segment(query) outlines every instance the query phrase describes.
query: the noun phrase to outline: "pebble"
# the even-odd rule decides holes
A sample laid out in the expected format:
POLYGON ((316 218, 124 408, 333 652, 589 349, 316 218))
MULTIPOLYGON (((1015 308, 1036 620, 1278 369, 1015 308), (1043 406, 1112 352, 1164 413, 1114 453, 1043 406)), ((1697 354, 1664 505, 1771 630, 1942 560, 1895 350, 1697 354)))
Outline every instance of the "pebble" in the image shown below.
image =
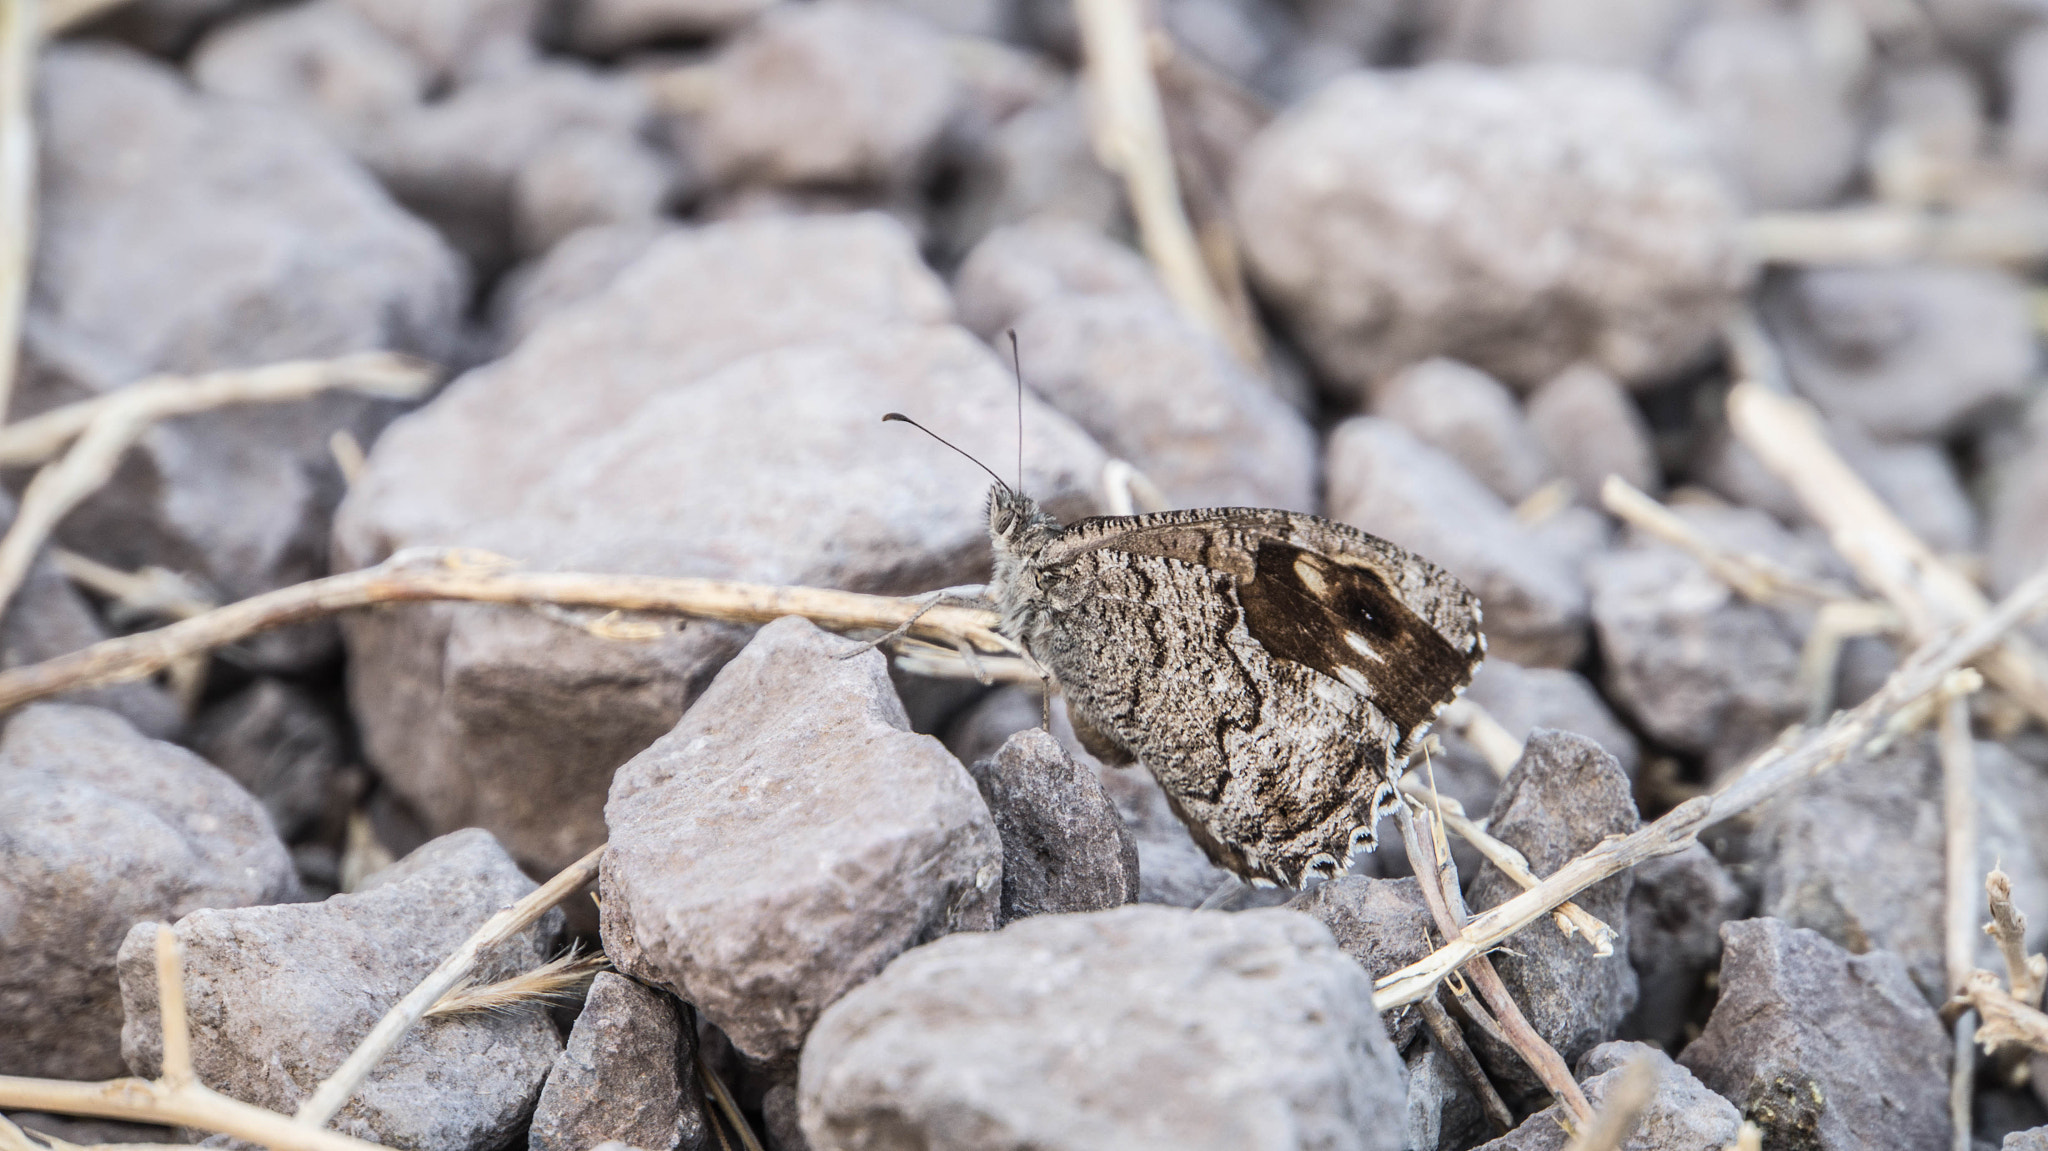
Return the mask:
MULTIPOLYGON (((1578 1061, 1577 1070, 1589 1102, 1598 1110, 1607 1104, 1637 1060, 1649 1060, 1657 1075, 1655 1090, 1630 1133, 1616 1145, 1617 1151, 1722 1151, 1735 1142, 1743 1118, 1731 1102, 1703 1086, 1688 1069, 1673 1062, 1662 1050, 1635 1042, 1608 1042, 1593 1049, 1578 1061)), ((1505 1137, 1479 1145, 1474 1151, 1566 1151, 1572 1142, 1561 1106, 1553 1105, 1529 1117, 1505 1137)))
POLYGON ((1568 370, 1538 388, 1529 398, 1527 420, 1535 438, 1559 473, 1568 479, 1581 503, 1601 507, 1601 489, 1608 475, 1617 475, 1638 489, 1657 496, 1662 490, 1662 477, 1648 422, 1625 388, 1608 373, 1583 364, 1568 370))
POLYGON ((424 100, 432 82, 429 68, 347 0, 313 0, 295 6, 263 9, 216 28, 195 49, 187 67, 196 87, 211 94, 284 106, 314 121, 350 150, 361 148, 387 121, 404 114, 424 100))
MULTIPOLYGON (((488 833, 473 828, 431 842, 375 876, 354 894, 335 895, 323 902, 189 912, 172 925, 183 952, 193 1060, 200 1081, 232 1098, 290 1115, 342 1062, 382 1015, 495 912, 536 887, 488 833)), ((478 1151, 501 1145, 522 1131, 563 1044, 544 1008, 531 1007, 445 1017, 414 1026, 383 1059, 330 1125, 334 1130, 389 1146, 478 1151), (459 1089, 422 1089, 425 1084, 459 1084, 459 1089)), ((141 922, 128 932, 119 954, 124 1057, 138 1076, 158 1075, 162 1056, 155 959, 157 923, 141 922)), ((472 978, 481 986, 530 970, 552 955, 562 916, 550 911, 539 923, 483 956, 472 978)))
POLYGON ((877 652, 841 659, 857 647, 790 616, 763 628, 673 730, 618 770, 605 811, 610 837, 601 879, 604 948, 619 972, 672 991, 723 1032, 750 1061, 788 1068, 818 1014, 904 951, 952 931, 993 929, 1003 893, 1003 843, 971 776, 932 737, 913 734, 877 652))
POLYGON ((1028 918, 993 934, 956 935, 911 952, 825 1013, 804 1050, 798 1083, 803 1128, 814 1151, 884 1146, 941 1146, 967 1151, 1025 1146, 1053 1151, 1085 1148, 1172 1149, 1316 1147, 1395 1151, 1404 1145, 1397 1115, 1405 1095, 1401 1064, 1370 1006, 1370 979, 1317 922, 1284 908, 1230 914, 1128 906, 1110 911, 1028 918))
POLYGON ((1453 360, 1434 358, 1403 369, 1374 394, 1372 413, 1401 425, 1423 442, 1450 456, 1509 505, 1520 504, 1555 475, 1544 444, 1511 390, 1484 373, 1453 360))
POLYGON ((1721 955, 1720 928, 1723 923, 1744 917, 1750 907, 1750 896, 1707 848, 1695 842, 1677 852, 1647 860, 1633 868, 1634 881, 1629 894, 1626 916, 1629 936, 1628 957, 1638 976, 1639 995, 1636 1007, 1619 1028, 1622 1035, 1672 1048, 1678 1046, 1708 992, 1703 978, 1717 967, 1721 955))
MULTIPOLYGON (((1349 874, 1320 884, 1288 902, 1287 907, 1316 919, 1326 927, 1346 954, 1358 962, 1375 981, 1424 958, 1433 950, 1432 935, 1436 924, 1423 899, 1417 880, 1412 877, 1386 879, 1349 874)), ((1407 1051, 1422 1025, 1420 1014, 1411 1004, 1397 1009, 1384 1018, 1395 1050, 1407 1051)))
POLYGON ((991 813, 1003 847, 1000 923, 1032 915, 1101 910, 1136 901, 1139 889, 1139 862, 1136 845, 1093 769, 1076 761, 1049 732, 1035 728, 1012 735, 992 757, 969 768, 991 813))
POLYGON ((1718 337, 1718 324, 1747 276, 1737 242, 1735 202, 1680 110, 1645 80, 1623 74, 1562 66, 1494 71, 1440 63, 1404 73, 1357 73, 1338 79, 1277 118, 1248 148, 1235 178, 1234 205, 1249 272, 1331 386, 1350 398, 1409 363, 1439 355, 1454 357, 1517 387, 1531 387, 1583 359, 1632 384, 1661 380, 1698 361, 1718 337))
POLYGON ((181 916, 200 908, 274 903, 299 896, 289 856, 258 803, 222 772, 179 747, 149 739, 112 712, 74 704, 39 703, 14 714, 0 739, 0 976, 0 1008, 10 1023, 0 1030, 0 1073, 93 1081, 126 1074, 121 1052, 122 1009, 114 962, 123 937, 137 921, 181 916))
POLYGON ((1587 588, 1572 563, 1537 541, 1501 499, 1443 453, 1421 442, 1400 425, 1377 417, 1356 417, 1338 425, 1329 437, 1325 465, 1329 517, 1383 537, 1439 564, 1477 593, 1487 610, 1484 623, 1491 654, 1532 666, 1571 666, 1585 648, 1587 613, 1587 588))
MULTIPOLYGON (((960 323, 992 343, 1004 342, 1004 333, 1037 306, 1062 299, 1108 297, 1160 293, 1158 283, 1145 259, 1131 248, 1076 222, 1055 218, 1039 218, 994 229, 969 252, 954 275, 952 289, 960 323)), ((1032 377, 1036 378, 1038 350, 1031 348, 1032 377)))
POLYGON ((1732 922, 1721 928, 1724 946, 1719 999, 1702 1035, 1683 1050, 1678 1061, 1762 1128, 1764 1146, 1796 1146, 1835 1151, 1872 1147, 1946 1147, 1951 1135, 1947 1098, 1952 1043, 1948 1031, 1915 987, 1898 955, 1880 949, 1854 956, 1812 931, 1767 918, 1732 922))
MULTIPOLYGON (((1052 91, 1005 118, 958 158, 960 186, 952 201, 934 206, 940 256, 957 258, 970 252, 983 238, 1008 225, 1034 227, 1042 223, 1068 223, 1105 237, 1131 231, 1120 180, 1104 169, 1094 153, 1080 83, 1063 80, 1052 91)), ((972 325, 975 315, 963 306, 963 318, 972 325)))
POLYGON ((666 995, 613 972, 601 972, 594 977, 561 1056, 557 1058, 540 1093, 527 1141, 532 1151, 582 1151, 612 1139, 645 1151, 703 1151, 715 1145, 695 1064, 696 1038, 678 1004, 666 995))

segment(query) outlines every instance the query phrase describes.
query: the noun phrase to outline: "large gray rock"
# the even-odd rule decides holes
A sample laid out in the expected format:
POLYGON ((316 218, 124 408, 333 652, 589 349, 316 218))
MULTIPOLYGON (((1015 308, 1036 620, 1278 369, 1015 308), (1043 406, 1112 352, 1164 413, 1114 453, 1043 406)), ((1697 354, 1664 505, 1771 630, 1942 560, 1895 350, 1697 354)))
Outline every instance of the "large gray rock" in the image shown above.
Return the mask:
MULTIPOLYGON (((1662 1050, 1639 1043, 1611 1042, 1595 1048, 1579 1061, 1578 1070, 1587 1099, 1597 1109, 1605 1105, 1637 1060, 1648 1060, 1655 1069, 1657 1083, 1632 1132, 1617 1145, 1617 1151, 1722 1151, 1735 1141, 1743 1118, 1731 1102, 1703 1086, 1689 1070, 1674 1063, 1662 1050)), ((1482 1145, 1474 1151, 1566 1151, 1573 1141, 1561 1106, 1553 1105, 1527 1118, 1510 1134, 1482 1145)))
POLYGON ((1748 895, 1706 847, 1695 843, 1678 852, 1648 860, 1631 869, 1634 879, 1627 905, 1630 962, 1637 974, 1639 987, 1637 1006, 1621 1026, 1623 1036, 1674 1047, 1683 1039, 1695 1005, 1706 992, 1703 977, 1717 966, 1721 952, 1719 929, 1724 922, 1741 917, 1749 905, 1748 895))
POLYGON ((695 1065, 696 1035, 672 998, 615 973, 602 971, 594 978, 561 1056, 556 1060, 541 1091, 527 1138, 531 1151, 584 1151, 610 1139, 646 1151, 695 1151, 712 1146, 714 1139, 695 1065))
POLYGON ((1250 271, 1331 383, 1356 396, 1376 378, 1432 355, 1450 355, 1520 387, 1532 386, 1584 358, 1630 383, 1660 379, 1695 361, 1715 340, 1720 318, 1744 280, 1733 201, 1680 111, 1646 81, 1622 74, 1561 66, 1492 72, 1456 65, 1438 65, 1403 73, 1357 73, 1337 80, 1278 118, 1250 145, 1237 171, 1233 201, 1250 271))
POLYGON ((1485 626, 1490 652, 1520 664, 1569 667, 1584 649, 1587 615, 1586 586, 1571 563, 1522 525, 1503 501, 1443 453, 1421 442, 1400 425, 1375 417, 1358 417, 1341 423, 1330 437, 1326 459, 1328 515, 1412 550, 1445 568, 1478 594, 1486 610, 1485 626))
POLYGON ((804 1051, 798 1088, 804 1132, 814 1150, 925 1148, 1162 1149, 1311 1147, 1393 1151, 1403 1145, 1397 1115, 1405 1093, 1400 1063, 1370 1007, 1370 979, 1313 920, 1282 908, 1235 914, 1135 907, 1080 915, 1035 917, 990 935, 954 936, 910 953, 825 1013, 804 1051))
MULTIPOLYGON (((193 1059, 200 1081, 237 1099, 291 1115, 383 1015, 491 915, 536 887, 486 832, 473 829, 431 841, 357 891, 317 903, 192 912, 172 927, 183 948, 193 1059)), ((370 1141, 425 1151, 456 1151, 501 1145, 523 1127, 562 1043, 544 1009, 530 1008, 438 1018, 411 1028, 332 1121, 335 1129, 370 1141)), ((156 922, 135 924, 120 948, 123 1054, 136 1075, 158 1075, 162 1057, 155 961, 156 922)), ((538 924, 482 956, 473 977, 482 984, 535 968, 552 953, 562 916, 553 911, 538 924)))
POLYGON ((1093 769, 1075 760, 1051 734, 1041 729, 1021 731, 1009 738, 993 756, 969 768, 993 816, 1004 854, 1000 920, 1005 923, 1028 915, 1102 910, 1138 900, 1139 862, 1136 845, 1093 769))
MULTIPOLYGON (((11 418, 116 390, 154 372, 189 373, 389 347, 444 358, 465 301, 464 276, 453 253, 426 227, 400 210, 340 149, 287 112, 246 102, 196 96, 166 67, 107 46, 59 45, 43 55, 38 71, 40 182, 36 261, 25 324, 23 370, 11 418)), ((308 402, 230 407, 157 425, 145 434, 115 479, 64 520, 58 536, 67 547, 127 570, 152 563, 196 578, 227 600, 326 574, 328 518, 344 487, 328 446, 337 430, 368 443, 392 412, 389 402, 331 393, 308 402)), ((298 664, 321 649, 320 632, 300 628, 252 642, 257 658, 298 664)))
POLYGON ((288 856, 260 805, 228 776, 180 748, 148 739, 115 714, 80 705, 34 703, 11 718, 0 741, 0 1010, 10 1022, 0 1030, 0 1073, 87 1080, 123 1075, 120 1042, 122 1012, 114 961, 123 937, 137 921, 181 916, 202 907, 237 907, 295 898, 299 887, 288 856))
POLYGON ((749 1058, 781 1068, 790 1064, 819 1013, 903 951, 952 931, 993 928, 1002 893, 1002 844, 972 779, 934 738, 913 734, 877 652, 844 658, 857 647, 792 616, 766 626, 724 670, 677 727, 619 770, 604 812, 611 835, 601 879, 604 949, 621 972, 672 990, 720 1028, 749 1058))
MULTIPOLYGON (((1634 877, 1625 872, 1582 891, 1573 901, 1615 930, 1614 955, 1601 959, 1582 936, 1567 938, 1551 924, 1538 924, 1493 957, 1494 966, 1533 1027, 1569 1062, 1611 1038, 1637 1001, 1637 976, 1629 961, 1628 901, 1634 877)), ((1628 778, 1614 757, 1581 735, 1539 729, 1531 734, 1520 762, 1504 781, 1487 823, 1490 833, 1522 852, 1536 876, 1547 876, 1609 836, 1631 833, 1640 825, 1628 778)), ((1474 876, 1465 894, 1475 912, 1484 912, 1521 893, 1522 888, 1489 862, 1474 876)), ((1500 1080, 1533 1090, 1540 1084, 1519 1057, 1488 1042, 1478 1049, 1500 1080)))
MULTIPOLYGON (((878 416, 890 409, 918 413, 955 443, 996 465, 1015 456, 1016 410, 1011 376, 983 343, 946 324, 947 297, 899 227, 879 215, 716 225, 664 238, 596 295, 553 314, 505 359, 461 378, 430 406, 398 422, 379 444, 338 518, 336 550, 347 567, 376 562, 405 547, 478 546, 520 559, 528 567, 700 576, 902 593, 982 579, 988 561, 982 488, 971 464, 878 416)), ((541 871, 559 868, 602 840, 602 791, 614 768, 668 729, 742 639, 730 629, 696 624, 657 639, 620 643, 517 609, 440 605, 361 614, 347 621, 353 706, 370 759, 437 830, 480 823, 541 871)), ((1034 401, 1026 404, 1027 488, 1068 518, 1091 511, 1104 456, 1073 424, 1034 401)))
POLYGON ((1847 1151, 1855 1147, 1947 1147, 1951 1132, 1946 1097, 1952 1046, 1948 1032, 1916 989, 1897 956, 1885 950, 1854 956, 1813 932, 1766 917, 1724 925, 1719 1000, 1701 1036, 1683 1050, 1678 1061, 1763 1128, 1764 1145, 1847 1151))
MULTIPOLYGON (((1342 949, 1359 963, 1375 981, 1427 956, 1433 948, 1431 933, 1436 927, 1415 878, 1383 879, 1348 874, 1326 882, 1290 901, 1288 907, 1318 920, 1330 931, 1342 949)), ((1406 1050, 1421 1024, 1420 1013, 1411 1005, 1398 1008, 1385 1020, 1396 1050, 1406 1050)))
POLYGON ((1373 412, 1405 427, 1421 441, 1447 454, 1510 505, 1519 504, 1555 474, 1544 447, 1511 390, 1483 372, 1452 360, 1435 357, 1401 371, 1380 388, 1374 398, 1373 412))
POLYGON ((678 227, 672 221, 647 221, 584 227, 551 246, 543 256, 509 271, 493 294, 491 310, 501 356, 537 328, 545 317, 602 291, 627 268, 678 227))

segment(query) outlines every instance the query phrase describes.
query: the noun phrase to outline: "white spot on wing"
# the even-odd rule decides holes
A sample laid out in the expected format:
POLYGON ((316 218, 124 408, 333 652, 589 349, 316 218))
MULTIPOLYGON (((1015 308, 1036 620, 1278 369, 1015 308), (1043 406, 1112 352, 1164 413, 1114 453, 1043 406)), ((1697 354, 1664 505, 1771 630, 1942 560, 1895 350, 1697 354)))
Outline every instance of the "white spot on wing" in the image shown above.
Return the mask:
POLYGON ((1380 662, 1385 663, 1385 658, 1375 651, 1363 637, 1354 632, 1347 631, 1344 636, 1347 645, 1364 657, 1380 662))
POLYGON ((1306 557, 1300 557, 1294 562, 1294 573, 1304 587, 1313 595, 1320 597, 1325 594, 1327 585, 1319 568, 1306 557))
POLYGON ((1339 680, 1363 697, 1369 699, 1373 698, 1376 693, 1369 680, 1357 669, 1347 666, 1338 668, 1336 674, 1339 680))

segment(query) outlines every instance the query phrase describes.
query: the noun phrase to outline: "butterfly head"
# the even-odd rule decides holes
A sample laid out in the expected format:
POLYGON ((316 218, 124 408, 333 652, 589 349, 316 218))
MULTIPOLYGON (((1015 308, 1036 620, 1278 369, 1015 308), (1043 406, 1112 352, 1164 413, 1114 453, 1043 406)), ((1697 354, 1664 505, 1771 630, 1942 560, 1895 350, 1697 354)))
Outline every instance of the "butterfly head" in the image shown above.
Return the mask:
POLYGON ((1029 646, 1043 624, 1037 560, 1047 545, 1062 532, 1062 525, 1033 499, 999 482, 989 489, 988 520, 993 562, 990 589, 1002 618, 998 629, 1029 646))
POLYGON ((999 559, 1007 553, 1019 557, 1034 555, 1061 530, 1062 525, 1032 498, 999 482, 990 488, 987 503, 989 531, 992 545, 999 559))

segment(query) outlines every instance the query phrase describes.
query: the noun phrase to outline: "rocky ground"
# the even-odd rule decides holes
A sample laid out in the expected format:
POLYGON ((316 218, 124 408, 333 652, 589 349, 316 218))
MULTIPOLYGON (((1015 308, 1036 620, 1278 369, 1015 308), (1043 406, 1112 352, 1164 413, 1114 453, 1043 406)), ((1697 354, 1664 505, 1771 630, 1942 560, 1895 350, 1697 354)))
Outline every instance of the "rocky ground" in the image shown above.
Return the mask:
MULTIPOLYGON (((444 384, 417 403, 336 390, 302 402, 230 405, 153 424, 56 531, 0 620, 0 663, 19 668, 178 616, 429 547, 495 552, 526 570, 696 576, 903 596, 987 577, 983 474, 879 414, 908 411, 1007 476, 1022 419, 1024 487, 1066 520, 1137 502, 1317 512, 1387 537, 1443 565, 1482 597, 1491 656, 1432 748, 1427 779, 1542 874, 1731 780, 1790 727, 1861 702, 1945 619, 1916 620, 1832 504, 1793 474, 1837 458, 1928 554, 1994 601, 2048 562, 2048 407, 2039 378, 2048 205, 2048 15, 2022 0, 1466 0, 1158 0, 1153 58, 1181 192, 1223 317, 1198 315, 1149 258, 1122 181, 1097 159, 1080 24, 1065 0, 127 0, 55 35, 35 59, 35 246, 10 421, 172 377, 386 348, 436 363, 444 384), (1739 381, 1808 401, 1824 442, 1804 459, 1770 459, 1724 402, 1739 381), (1610 475, 1663 502, 1676 529, 1610 510, 1610 475), (106 577, 175 573, 176 604, 106 577), (1027 389, 1018 415, 1005 333, 1015 330, 1027 389)), ((1443 945, 1399 839, 1306 893, 1243 889, 1205 858, 1144 770, 1100 765, 1036 685, 926 676, 795 616, 757 627, 440 601, 375 607, 261 633, 161 679, 71 692, 14 711, 0 734, 0 1075, 97 1080, 164 1069, 156 925, 181 942, 198 1079, 233 1098, 291 1115, 383 1015, 495 911, 607 841, 598 884, 482 956, 476 983, 517 976, 575 944, 611 965, 568 995, 424 1020, 380 1062, 334 1128, 402 1151, 840 1149, 1282 1148, 1557 1151, 1571 1141, 1568 1110, 1457 995, 1375 1013, 1373 982, 1443 945)), ((1541 918, 1492 957, 1501 979, 1598 1108, 1635 1097, 1634 1151, 1951 1146, 1956 963, 2007 971, 1980 923, 1983 872, 2001 868, 2019 909, 2048 926, 2048 734, 2001 679, 1944 747, 1926 715, 1760 808, 1575 896, 1616 934, 1608 957, 1541 918), (1970 954, 1956 955, 1944 861, 1971 858, 1970 954), (1974 764, 1972 843, 1942 795, 1958 754, 1974 764)), ((2048 1147, 2048 1086, 2015 1047, 1975 1059, 1969 1147, 2048 1147)), ((212 1133, 22 1112, 21 1125, 80 1143, 198 1140, 212 1133)), ((1494 860, 1454 840, 1466 901, 1481 913, 1522 890, 1494 860)))

